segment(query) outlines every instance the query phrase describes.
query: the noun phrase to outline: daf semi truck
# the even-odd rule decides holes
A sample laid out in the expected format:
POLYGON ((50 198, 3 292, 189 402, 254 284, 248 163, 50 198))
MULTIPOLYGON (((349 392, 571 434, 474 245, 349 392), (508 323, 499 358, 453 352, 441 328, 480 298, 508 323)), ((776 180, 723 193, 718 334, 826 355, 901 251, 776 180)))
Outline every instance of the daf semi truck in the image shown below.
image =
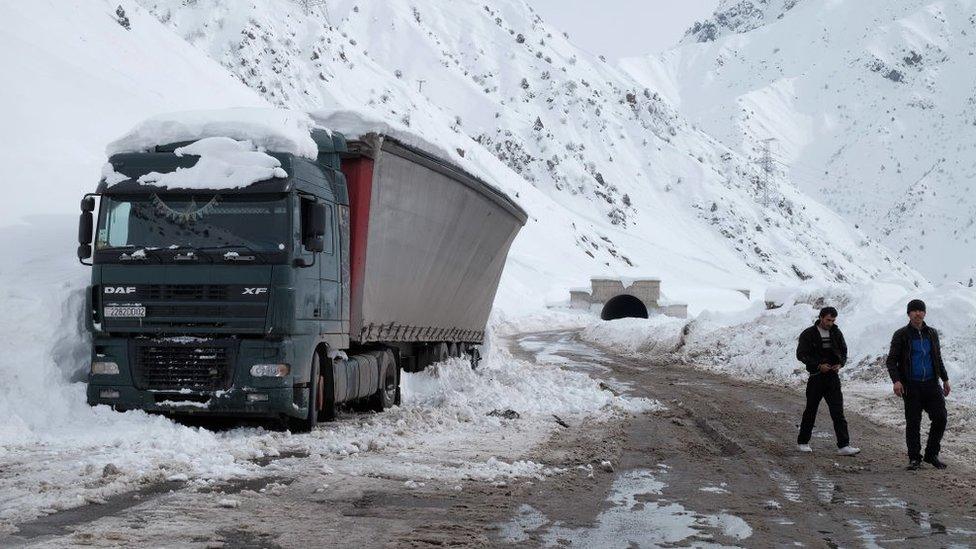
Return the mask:
POLYGON ((295 431, 309 431, 317 422, 335 419, 337 404, 357 402, 378 412, 400 402, 400 371, 415 372, 449 357, 468 356, 475 367, 489 314, 510 246, 528 216, 511 198, 445 159, 387 136, 370 134, 348 141, 338 133, 315 128, 311 135, 318 147, 317 160, 268 150, 287 174, 241 187, 208 189, 205 182, 194 182, 191 188, 171 188, 138 181, 141 176, 192 167, 200 157, 176 153, 186 142, 155 146, 151 150, 113 155, 108 159, 117 177, 105 179, 81 203, 78 258, 93 269, 85 309, 92 345, 87 402, 125 410, 279 420, 295 431))

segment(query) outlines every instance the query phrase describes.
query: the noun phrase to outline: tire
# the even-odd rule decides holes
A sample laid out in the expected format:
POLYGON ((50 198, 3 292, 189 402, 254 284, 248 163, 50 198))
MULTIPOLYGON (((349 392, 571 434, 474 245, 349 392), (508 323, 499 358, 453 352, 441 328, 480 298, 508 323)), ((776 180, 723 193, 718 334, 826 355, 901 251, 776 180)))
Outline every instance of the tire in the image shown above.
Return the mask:
POLYGON ((335 370, 331 361, 327 361, 326 368, 322 369, 321 382, 322 391, 321 406, 318 417, 319 421, 332 422, 336 420, 337 414, 337 404, 335 398, 335 370))
POLYGON ((469 355, 471 368, 472 370, 476 370, 479 364, 481 359, 481 355, 478 347, 470 346, 467 351, 469 355))
POLYGON ((377 390, 370 398, 370 409, 378 413, 399 403, 399 369, 391 352, 387 351, 381 354, 380 365, 382 377, 380 385, 377 390))
POLYGON ((303 418, 289 418, 289 424, 290 430, 294 433, 306 433, 311 431, 318 422, 319 409, 322 403, 323 389, 322 377, 320 373, 320 356, 317 351, 313 353, 309 384, 309 399, 306 416, 303 418))
POLYGON ((441 342, 433 344, 432 351, 432 356, 431 363, 437 363, 442 362, 448 358, 449 354, 448 347, 446 343, 441 342))

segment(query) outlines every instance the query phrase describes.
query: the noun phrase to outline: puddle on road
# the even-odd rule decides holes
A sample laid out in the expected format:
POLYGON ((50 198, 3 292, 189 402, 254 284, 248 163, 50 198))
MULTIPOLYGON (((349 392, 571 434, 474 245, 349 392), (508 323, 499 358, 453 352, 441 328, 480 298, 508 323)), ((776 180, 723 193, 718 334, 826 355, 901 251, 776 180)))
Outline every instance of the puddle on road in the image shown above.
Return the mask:
POLYGON ((801 503, 802 500, 799 489, 799 483, 794 479, 784 472, 775 470, 770 473, 770 478, 777 483, 786 500, 793 503, 801 503))
POLYGON ((611 371, 606 365, 613 362, 605 354, 577 340, 574 335, 570 334, 561 335, 558 340, 553 341, 550 335, 534 334, 519 338, 517 342, 520 348, 533 354, 536 362, 542 364, 549 364, 570 365, 602 372, 611 371))
POLYGON ((560 334, 557 340, 552 340, 553 334, 531 334, 518 339, 517 343, 520 348, 532 354, 535 362, 539 364, 556 365, 591 374, 596 373, 603 383, 614 393, 620 395, 633 394, 634 386, 632 382, 626 382, 604 374, 612 372, 612 368, 607 365, 613 363, 613 359, 602 352, 578 340, 574 334, 560 334))
POLYGON ((843 494, 842 488, 829 478, 817 471, 811 478, 812 481, 816 487, 817 498, 821 503, 828 504, 846 503, 843 494))
MULTIPOLYGON (((852 526, 865 549, 884 549, 879 543, 880 540, 878 535, 874 531, 873 525, 870 522, 854 519, 848 521, 848 524, 852 526)), ((890 543, 895 540, 883 540, 890 543)))
POLYGON ((500 531, 500 536, 506 541, 510 543, 517 543, 529 540, 529 533, 537 530, 549 522, 548 518, 530 505, 524 504, 519 507, 515 517, 508 523, 501 526, 500 531))
POLYGON ((707 493, 720 494, 728 494, 730 493, 727 488, 728 487, 727 483, 722 482, 717 486, 712 485, 700 487, 699 491, 707 493))
POLYGON ((708 515, 699 513, 661 497, 667 484, 658 478, 666 471, 634 470, 619 475, 613 482, 611 494, 607 500, 612 506, 597 517, 595 526, 578 528, 567 526, 560 521, 552 522, 543 514, 531 506, 523 505, 511 521, 501 526, 501 538, 508 543, 522 542, 532 539, 547 547, 561 546, 576 547, 618 547, 624 545, 643 547, 661 547, 681 543, 689 543, 695 546, 722 547, 735 547, 720 544, 714 540, 719 537, 740 541, 752 536, 753 530, 743 519, 727 513, 708 515))
POLYGON ((879 496, 869 498, 872 507, 877 508, 891 508, 908 509, 908 503, 901 499, 890 495, 884 487, 880 487, 877 489, 879 496))

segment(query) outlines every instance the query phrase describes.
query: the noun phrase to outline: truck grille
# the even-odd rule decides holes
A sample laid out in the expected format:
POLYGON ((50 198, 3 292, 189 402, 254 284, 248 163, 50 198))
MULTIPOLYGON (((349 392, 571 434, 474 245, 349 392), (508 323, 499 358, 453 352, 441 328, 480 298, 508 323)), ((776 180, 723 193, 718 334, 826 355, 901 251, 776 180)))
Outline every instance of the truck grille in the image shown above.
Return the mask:
POLYGON ((228 299, 228 290, 227 286, 221 285, 148 285, 144 287, 145 289, 145 299, 152 301, 224 301, 228 299))
POLYGON ((135 379, 137 387, 141 389, 166 390, 190 389, 195 390, 217 390, 229 388, 232 381, 232 371, 233 355, 231 346, 226 344, 216 346, 211 342, 201 343, 137 342, 135 350, 135 379))

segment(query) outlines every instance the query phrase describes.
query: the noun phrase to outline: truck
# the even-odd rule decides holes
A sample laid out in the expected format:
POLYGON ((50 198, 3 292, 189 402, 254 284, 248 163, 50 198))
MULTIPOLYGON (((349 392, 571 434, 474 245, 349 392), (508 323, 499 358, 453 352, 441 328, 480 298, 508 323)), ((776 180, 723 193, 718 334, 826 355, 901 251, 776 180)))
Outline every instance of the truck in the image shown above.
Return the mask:
POLYGON ((92 269, 85 314, 93 345, 87 390, 88 404, 171 415, 224 416, 270 420, 298 432, 309 432, 318 422, 335 420, 337 405, 349 403, 378 412, 400 403, 400 372, 416 372, 449 357, 467 357, 476 367, 490 311, 511 244, 528 217, 523 209, 503 192, 435 153, 391 136, 371 133, 348 140, 339 133, 317 128, 310 130, 319 154, 313 159, 287 152, 267 151, 287 174, 236 188, 207 188, 205 181, 181 189, 139 181, 143 175, 192 167, 200 158, 177 151, 189 142, 164 143, 143 151, 114 154, 108 160, 116 178, 105 178, 81 202, 78 259, 92 269))

